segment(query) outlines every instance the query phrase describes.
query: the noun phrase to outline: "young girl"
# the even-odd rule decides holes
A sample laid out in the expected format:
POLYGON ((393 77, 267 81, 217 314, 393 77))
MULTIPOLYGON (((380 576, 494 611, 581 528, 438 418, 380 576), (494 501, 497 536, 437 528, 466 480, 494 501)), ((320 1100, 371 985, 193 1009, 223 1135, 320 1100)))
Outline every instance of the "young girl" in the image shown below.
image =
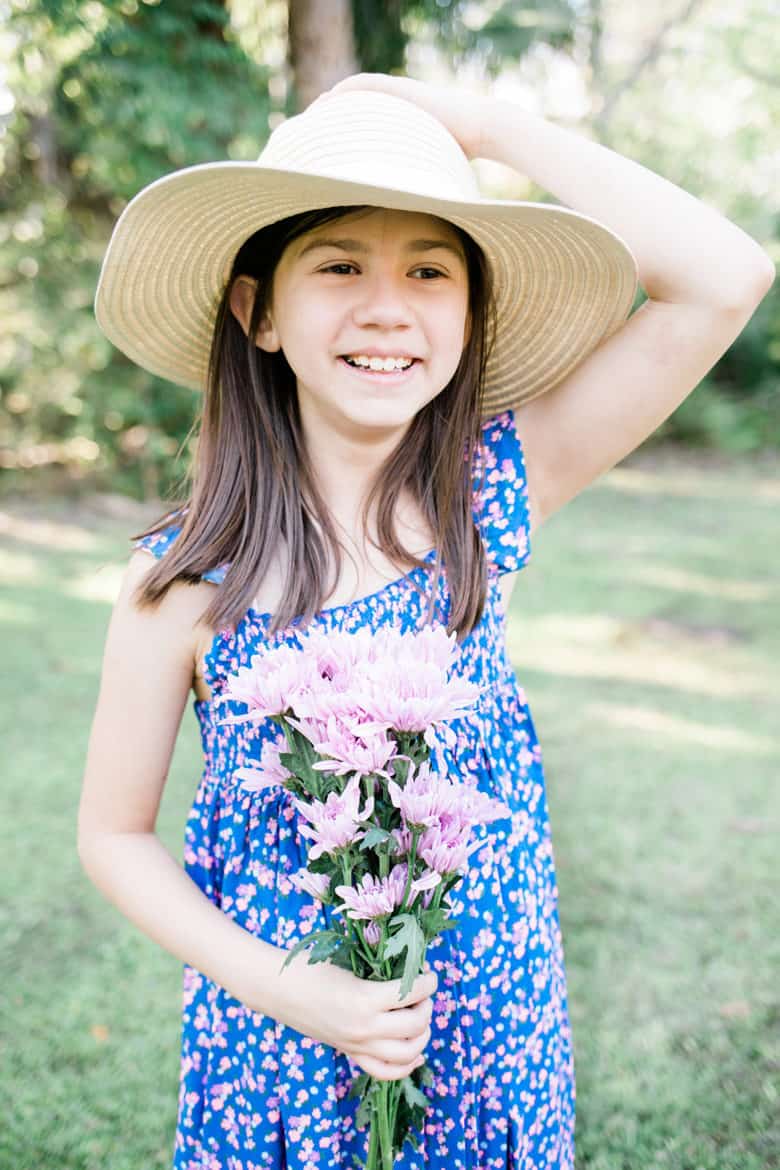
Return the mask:
POLYGON ((529 711, 506 654, 505 612, 532 534, 552 513, 637 446, 695 386, 740 332, 774 279, 769 258, 742 230, 656 174, 512 104, 398 77, 360 73, 275 130, 258 162, 189 167, 150 185, 130 203, 114 230, 97 292, 96 315, 107 336, 145 369, 205 392, 191 487, 181 504, 135 541, 109 628, 79 815, 79 853, 89 877, 131 920, 184 963, 181 1079, 174 1160, 176 1170, 351 1167, 364 1164, 368 1140, 347 1090, 361 1069, 385 1081, 407 1076, 423 1053, 433 1075, 420 1149, 405 1145, 396 1170, 572 1169, 575 1088, 556 882, 540 750, 529 711), (410 994, 399 1002, 399 984, 363 981, 331 963, 308 964, 306 952, 282 971, 286 950, 325 922, 290 880, 308 856, 290 794, 280 788, 246 792, 234 772, 257 761, 274 728, 218 722, 242 705, 213 703, 229 675, 269 646, 295 643, 310 622, 323 630, 421 626, 428 621, 457 631, 462 672, 485 688, 476 710, 456 722, 457 746, 439 753, 449 771, 472 775, 513 813, 489 826, 457 893, 459 925, 436 940, 410 994), (189 689, 202 735, 205 766, 186 827, 183 870, 154 834, 159 803, 189 689), (533 178, 568 206, 483 200, 467 159, 491 157, 533 178), (631 315, 638 277, 649 298, 631 315))

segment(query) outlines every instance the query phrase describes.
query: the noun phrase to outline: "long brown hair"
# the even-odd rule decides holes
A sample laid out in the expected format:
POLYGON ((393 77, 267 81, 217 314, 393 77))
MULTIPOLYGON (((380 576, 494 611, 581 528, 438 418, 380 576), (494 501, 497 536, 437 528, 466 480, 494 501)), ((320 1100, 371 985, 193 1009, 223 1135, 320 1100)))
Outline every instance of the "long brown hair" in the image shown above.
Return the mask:
MULTIPOLYGON (((203 573, 229 561, 230 569, 200 621, 210 629, 233 628, 246 613, 271 565, 277 533, 283 534, 289 553, 282 601, 268 629, 272 635, 298 617, 305 625, 320 611, 340 577, 342 547, 315 480, 303 438, 294 373, 281 350, 269 354, 254 343, 256 331, 269 303, 274 271, 286 247, 299 236, 335 219, 377 209, 371 205, 324 208, 291 216, 256 231, 239 249, 217 310, 202 410, 194 425, 198 435, 195 455, 184 481, 185 495, 162 519, 130 539, 134 541, 166 529, 177 511, 181 533, 135 591, 140 607, 156 604, 176 579, 196 583, 203 573), (247 335, 229 307, 231 286, 239 274, 256 278, 256 292, 247 335), (335 576, 327 580, 335 557, 335 576)), ((397 540, 393 519, 399 494, 405 490, 419 506, 436 538, 436 554, 427 619, 431 621, 443 562, 446 566, 451 601, 448 632, 456 631, 459 642, 475 627, 483 613, 487 586, 487 561, 473 517, 473 462, 480 434, 485 367, 495 334, 495 304, 489 267, 481 249, 467 233, 445 220, 459 235, 467 260, 471 328, 458 365, 448 385, 416 414, 402 440, 376 473, 363 508, 362 520, 365 536, 397 565, 432 568, 429 563, 410 554, 397 540), (377 494, 377 542, 368 536, 367 517, 377 494)))

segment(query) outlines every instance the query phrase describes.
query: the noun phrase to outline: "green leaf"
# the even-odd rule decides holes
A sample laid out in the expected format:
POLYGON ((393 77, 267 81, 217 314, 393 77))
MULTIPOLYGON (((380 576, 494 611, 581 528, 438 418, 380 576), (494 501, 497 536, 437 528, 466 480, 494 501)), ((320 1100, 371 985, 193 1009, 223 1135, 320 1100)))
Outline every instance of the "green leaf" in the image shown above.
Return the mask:
POLYGON ((401 1087, 405 1098, 410 1108, 419 1107, 427 1109, 428 1105, 428 1101, 424 1094, 422 1094, 415 1084, 410 1075, 401 1080, 401 1087))
POLYGON ((419 915, 419 919, 421 927, 428 938, 432 938, 436 936, 443 930, 447 928, 447 923, 452 920, 444 908, 440 907, 420 911, 419 915))
POLYGON ((327 945, 327 940, 338 939, 336 946, 340 946, 343 940, 343 936, 339 931, 325 929, 313 933, 302 938, 290 949, 283 965, 283 970, 298 953, 314 944, 314 948, 320 948, 317 950, 318 958, 309 958, 310 964, 321 958, 326 958, 330 952, 322 953, 322 947, 327 945))
POLYGON ((404 998, 411 989, 415 978, 420 973, 425 947, 425 938, 416 917, 411 914, 404 913, 393 917, 388 924, 390 928, 399 923, 401 927, 386 940, 383 957, 388 958, 401 954, 405 948, 406 954, 400 988, 399 998, 404 998))
POLYGON ((352 947, 348 941, 344 939, 341 947, 335 951, 330 958, 330 962, 334 965, 352 972, 352 947))
POLYGON ((312 954, 309 960, 309 964, 328 959, 333 953, 339 951, 344 944, 344 937, 341 932, 333 930, 329 931, 326 930, 318 932, 318 937, 312 948, 312 954))
POLYGON ((356 1077, 353 1082, 347 1095, 349 1099, 362 1094, 364 1091, 370 1078, 369 1074, 364 1072, 356 1077))
POLYGON ((335 865, 333 858, 328 854, 324 853, 314 860, 307 860, 307 867, 310 872, 320 874, 324 874, 341 877, 340 872, 335 865))
POLYGON ((355 1116, 355 1123, 358 1129, 362 1129, 370 1125, 372 1113, 372 1106, 370 1094, 362 1098, 355 1116))
POLYGON ((382 1082, 374 1080, 373 1075, 368 1078, 368 1087, 364 1087, 364 1094, 363 1101, 360 1102, 356 1116, 354 1116, 354 1122, 359 1129, 363 1129, 371 1123, 371 1116, 373 1108, 373 1099, 380 1091, 382 1082))
POLYGON ((360 843, 360 849, 365 850, 369 848, 373 848, 389 840, 395 841, 390 832, 377 825, 371 825, 366 831, 364 836, 360 843))

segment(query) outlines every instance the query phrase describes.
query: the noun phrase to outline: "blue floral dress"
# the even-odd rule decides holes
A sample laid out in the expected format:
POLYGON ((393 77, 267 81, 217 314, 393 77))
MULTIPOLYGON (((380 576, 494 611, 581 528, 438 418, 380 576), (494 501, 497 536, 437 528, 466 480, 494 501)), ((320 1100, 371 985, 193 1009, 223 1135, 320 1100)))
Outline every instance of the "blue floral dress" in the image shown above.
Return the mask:
MULTIPOLYGON (((575 1084, 554 862, 541 754, 530 712, 507 655, 500 577, 523 567, 529 559, 528 506, 523 452, 511 409, 483 423, 480 450, 474 466, 474 517, 489 556, 489 593, 482 621, 461 644, 458 670, 485 689, 475 709, 450 725, 457 734, 456 747, 439 744, 431 763, 452 773, 476 775, 481 789, 507 803, 512 815, 475 829, 485 843, 470 855, 468 873, 449 895, 459 924, 430 945, 427 958, 439 976, 426 1059, 434 1080, 422 1090, 430 1100, 417 1152, 407 1142, 394 1170, 573 1170, 575 1084), (486 474, 480 491, 476 486, 482 465, 486 474)), ((355 1127, 357 1100, 346 1095, 360 1069, 346 1055, 244 1005, 198 971, 185 964, 180 1081, 173 1170, 350 1170, 366 1161, 368 1130, 355 1127)), ((193 701, 204 751, 204 768, 185 829, 184 867, 208 898, 249 932, 287 950, 303 935, 328 925, 322 906, 294 888, 289 877, 306 864, 307 850, 291 795, 280 787, 249 794, 234 776, 235 768, 258 763, 263 739, 277 736, 276 725, 219 725, 215 719, 245 711, 244 704, 193 701)), ((326 631, 395 624, 403 629, 418 628, 428 604, 416 587, 428 582, 427 564, 357 601, 323 610, 313 621, 326 631)), ((295 624, 269 638, 270 615, 249 609, 235 629, 218 632, 201 665, 212 696, 220 694, 229 675, 267 645, 296 642, 295 624)), ((175 525, 135 543, 162 557, 180 531, 175 525)), ((437 598, 446 621, 449 599, 444 575, 437 598)), ((227 565, 204 573, 204 579, 221 582, 227 565)))

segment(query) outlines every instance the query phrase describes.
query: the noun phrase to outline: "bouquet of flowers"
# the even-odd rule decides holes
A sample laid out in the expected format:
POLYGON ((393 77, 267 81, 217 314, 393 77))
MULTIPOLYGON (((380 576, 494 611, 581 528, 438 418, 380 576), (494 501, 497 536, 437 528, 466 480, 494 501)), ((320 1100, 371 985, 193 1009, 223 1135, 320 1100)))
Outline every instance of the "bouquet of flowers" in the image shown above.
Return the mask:
MULTIPOLYGON (((315 629, 301 637, 301 649, 284 645, 258 655, 231 677, 218 701, 237 700, 247 705, 247 714, 228 716, 222 723, 275 721, 284 734, 263 744, 258 767, 236 769, 245 788, 255 791, 278 784, 294 794, 294 806, 308 823, 299 830, 311 841, 307 866, 291 878, 294 886, 331 908, 330 927, 303 937, 289 953, 285 965, 303 948, 312 948, 309 963, 329 960, 368 980, 401 980, 400 999, 407 995, 424 966, 427 943, 457 924, 446 896, 461 880, 470 854, 483 843, 471 840, 471 828, 511 814, 507 807, 470 784, 433 770, 428 760, 440 733, 451 748, 456 734, 446 723, 467 711, 480 695, 480 688, 451 672, 459 652, 452 635, 441 626, 405 633, 393 627, 324 633, 315 629)), ((356 1125, 370 1124, 367 1170, 390 1170, 405 1139, 416 1149, 428 1102, 418 1086, 433 1081, 425 1063, 400 1081, 380 1081, 364 1073, 352 1083, 349 1096, 360 1096, 356 1125)))

